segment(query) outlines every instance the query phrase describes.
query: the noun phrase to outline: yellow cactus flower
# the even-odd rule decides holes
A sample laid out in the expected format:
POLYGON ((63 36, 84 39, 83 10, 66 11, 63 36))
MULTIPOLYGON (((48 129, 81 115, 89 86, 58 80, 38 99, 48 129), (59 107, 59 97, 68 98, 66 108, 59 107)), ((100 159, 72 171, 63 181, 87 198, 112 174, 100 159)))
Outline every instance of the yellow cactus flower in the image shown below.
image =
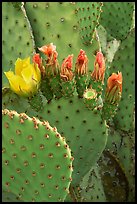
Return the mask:
POLYGON ((36 93, 39 87, 40 82, 41 78, 41 74, 39 69, 38 66, 39 65, 30 64, 30 57, 23 59, 18 58, 15 63, 15 75, 13 71, 4 72, 9 81, 10 87, 12 91, 21 96, 25 96, 26 97, 31 96, 36 93))

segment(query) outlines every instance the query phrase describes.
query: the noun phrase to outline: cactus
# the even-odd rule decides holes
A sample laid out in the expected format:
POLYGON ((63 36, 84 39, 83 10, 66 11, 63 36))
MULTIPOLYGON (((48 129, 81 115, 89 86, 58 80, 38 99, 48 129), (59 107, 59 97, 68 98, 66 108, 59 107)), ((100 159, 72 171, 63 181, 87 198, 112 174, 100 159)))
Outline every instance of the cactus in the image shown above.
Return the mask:
MULTIPOLYGON (((3 18, 2 27, 2 68, 5 72, 6 71, 10 68, 11 68, 11 71, 13 66, 15 61, 17 58, 18 57, 16 56, 25 58, 25 57, 33 54, 34 50, 33 42, 30 34, 27 21, 24 17, 23 13, 21 9, 20 10, 14 7, 13 6, 11 2, 9 3, 6 2, 2 4, 2 20, 3 18), (22 47, 26 47, 25 48, 23 52, 22 47), (6 24, 6 28, 5 30, 5 26, 6 24), (10 52, 10 56, 9 54, 10 52)), ((8 82, 2 71, 2 80, 3 86, 8 86, 8 82)))
POLYGON ((114 202, 112 201, 117 201, 123 202, 127 200, 128 196, 128 182, 124 172, 114 155, 112 154, 108 151, 104 151, 101 157, 98 162, 100 167, 100 174, 106 197, 107 201, 114 202))
POLYGON ((80 38, 77 14, 77 3, 67 2, 46 2, 44 3, 40 2, 32 3, 28 2, 25 4, 25 8, 29 19, 32 26, 33 31, 36 44, 37 47, 41 47, 44 44, 48 44, 52 42, 56 45, 57 49, 57 51, 59 54, 59 63, 63 63, 61 62, 70 54, 74 54, 74 62, 76 61, 76 57, 77 57, 80 49, 82 49, 86 52, 89 59, 89 61, 91 65, 89 68, 91 71, 92 69, 94 59, 94 55, 99 48, 99 43, 95 35, 92 45, 87 46, 83 44, 80 38), (41 19, 47 19, 43 21, 41 19), (52 13, 53 15, 50 14, 52 13), (39 27, 40 29, 37 28, 39 27))
POLYGON ((2 190, 2 202, 23 202, 19 200, 16 195, 10 192, 5 191, 7 190, 2 190))
POLYGON ((51 103, 46 105, 45 108, 45 112, 39 112, 38 114, 39 118, 45 119, 45 116, 52 126, 57 126, 59 131, 65 137, 67 142, 70 146, 72 151, 72 155, 73 155, 75 159, 73 163, 75 171, 75 172, 72 177, 73 179, 72 184, 78 185, 81 179, 85 173, 89 171, 89 165, 87 164, 93 165, 98 159, 105 146, 107 139, 107 129, 105 124, 101 119, 100 115, 95 109, 92 113, 87 109, 82 101, 75 96, 76 97, 71 97, 70 100, 69 100, 62 98, 57 101, 55 100, 51 101, 51 103), (96 128, 100 123, 100 128, 98 131, 96 128), (94 118, 94 124, 90 123, 94 118), (82 136, 86 134, 86 139, 82 136), (90 151, 90 154, 87 158, 87 153, 88 155, 90 151), (98 149, 95 149, 96 146, 98 146, 98 149), (55 115, 53 114, 56 113, 55 115))
POLYGON ((79 2, 77 3, 77 7, 78 15, 77 13, 78 22, 80 29, 79 33, 83 43, 85 44, 89 44, 92 43, 94 33, 95 33, 96 26, 99 24, 99 20, 101 12, 102 4, 103 6, 102 2, 94 2, 90 3, 84 2, 84 3, 79 2))
POLYGON ((123 92, 121 101, 119 105, 119 108, 118 113, 115 118, 115 120, 114 120, 118 128, 122 129, 127 131, 133 128, 134 107, 135 89, 135 80, 134 76, 135 70, 135 52, 134 48, 135 42, 134 29, 132 29, 130 33, 125 40, 123 40, 117 51, 111 64, 110 71, 114 72, 118 70, 117 69, 118 65, 123 74, 123 79, 125 79, 123 83, 123 92), (126 113, 125 115, 125 111, 126 109, 126 113), (127 82, 128 80, 128 84, 127 82))
POLYGON ((102 9, 103 11, 101 16, 100 17, 100 24, 102 24, 108 33, 114 37, 115 38, 119 40, 121 40, 125 39, 129 32, 132 27, 133 18, 134 4, 133 2, 123 2, 125 3, 119 2, 118 3, 112 2, 110 3, 104 2, 102 9))
POLYGON ((72 159, 71 155, 70 150, 64 139, 60 135, 55 128, 56 127, 52 128, 47 121, 40 122, 37 118, 30 118, 25 114, 19 114, 14 111, 8 111, 6 108, 3 112, 3 145, 2 149, 3 155, 3 171, 7 173, 3 173, 3 186, 5 186, 7 190, 11 190, 20 198, 25 201, 63 201, 69 190, 69 185, 71 180, 72 168, 72 159), (10 134, 10 137, 7 136, 10 134))
POLYGON ((106 197, 104 192, 104 188, 103 187, 101 178, 99 172, 99 168, 96 166, 94 166, 84 177, 81 183, 80 182, 80 186, 82 190, 80 192, 82 198, 81 201, 90 202, 90 201, 97 202, 106 202, 106 197))
POLYGON ((3 2, 2 7, 3 36, 2 87, 2 107, 3 111, 2 118, 3 125, 2 138, 2 164, 3 172, 2 177, 3 201, 16 202, 43 202, 67 202, 94 202, 98 201, 103 202, 134 202, 135 185, 134 180, 135 172, 134 153, 135 139, 134 131, 135 127, 135 109, 134 78, 135 68, 134 59, 135 25, 134 21, 135 7, 133 2, 53 2, 3 2))
POLYGON ((109 138, 107 142, 106 149, 110 151, 117 159, 123 169, 129 183, 129 191, 128 202, 129 200, 133 201, 134 200, 135 188, 135 171, 134 173, 135 165, 134 156, 135 152, 134 148, 135 144, 134 139, 135 139, 134 134, 134 132, 128 132, 120 130, 115 130, 113 126, 109 129, 109 138))

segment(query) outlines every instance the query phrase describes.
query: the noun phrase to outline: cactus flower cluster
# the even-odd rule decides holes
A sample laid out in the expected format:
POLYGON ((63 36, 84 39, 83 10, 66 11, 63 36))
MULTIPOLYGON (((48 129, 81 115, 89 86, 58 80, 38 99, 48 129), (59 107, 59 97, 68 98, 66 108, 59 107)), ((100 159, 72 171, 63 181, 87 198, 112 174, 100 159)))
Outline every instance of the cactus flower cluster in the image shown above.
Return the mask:
MULTIPOLYGON (((88 69, 88 58, 84 50, 80 49, 80 51, 75 64, 75 69, 73 72, 73 54, 69 55, 64 60, 60 66, 57 58, 58 54, 56 50, 56 46, 52 43, 48 44, 50 45, 45 45, 38 49, 42 52, 47 56, 45 67, 42 58, 39 53, 34 54, 32 58, 33 64, 30 64, 30 59, 29 57, 23 60, 18 58, 15 64, 15 75, 10 71, 5 73, 9 81, 11 88, 16 94, 21 95, 29 96, 36 95, 40 87, 39 84, 42 83, 42 89, 51 89, 52 95, 57 95, 59 99, 62 96, 68 97, 73 95, 74 91, 76 85, 77 92, 80 97, 84 98, 85 103, 91 110, 97 107, 98 96, 101 96, 99 90, 102 91, 102 85, 104 84, 105 68, 105 62, 103 54, 99 51, 96 55, 94 64, 94 68, 90 76, 88 69), (46 81, 43 81, 45 77, 46 81)), ((118 104, 120 100, 122 91, 122 74, 120 71, 118 74, 114 73, 108 78, 107 85, 104 102, 104 108, 106 103, 110 105, 113 104, 118 104)), ((38 98, 33 101, 40 101, 40 97, 38 98)))

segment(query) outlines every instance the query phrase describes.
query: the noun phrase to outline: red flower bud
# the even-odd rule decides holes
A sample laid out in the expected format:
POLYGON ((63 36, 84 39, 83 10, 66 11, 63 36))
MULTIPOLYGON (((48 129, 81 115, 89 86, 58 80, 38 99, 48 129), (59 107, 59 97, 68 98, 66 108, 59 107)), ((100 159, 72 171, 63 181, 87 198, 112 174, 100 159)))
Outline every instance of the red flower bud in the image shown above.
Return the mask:
POLYGON ((41 56, 37 53, 35 54, 34 54, 33 58, 33 62, 37 64, 38 64, 39 70, 41 68, 42 64, 42 58, 39 57, 41 56))
POLYGON ((37 53, 35 54, 34 55, 32 59, 34 63, 34 65, 37 64, 39 69, 40 69, 41 75, 43 78, 45 75, 45 69, 42 63, 42 58, 39 57, 41 56, 37 53))
POLYGON ((61 67, 61 71, 60 75, 63 80, 68 81, 72 80, 73 78, 72 68, 73 60, 73 55, 68 55, 67 59, 66 57, 65 60, 63 62, 61 67))
POLYGON ((75 66, 75 72, 78 74, 84 75, 87 74, 88 70, 87 67, 88 59, 85 53, 86 52, 81 49, 79 54, 77 58, 77 60, 75 66))
POLYGON ((102 83, 104 83, 104 79, 105 69, 105 61, 102 53, 101 52, 97 52, 96 57, 94 64, 94 69, 91 75, 92 79, 96 81, 102 81, 102 83))

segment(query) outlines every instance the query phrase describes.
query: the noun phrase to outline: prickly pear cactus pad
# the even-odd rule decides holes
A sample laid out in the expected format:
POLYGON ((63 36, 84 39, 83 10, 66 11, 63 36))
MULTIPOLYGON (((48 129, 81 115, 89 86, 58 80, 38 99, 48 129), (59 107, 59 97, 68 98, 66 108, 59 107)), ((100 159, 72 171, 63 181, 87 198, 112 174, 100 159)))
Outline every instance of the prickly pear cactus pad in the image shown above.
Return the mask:
POLYGON ((134 106, 135 108, 134 100, 135 102, 135 76, 134 78, 135 72, 135 48, 134 50, 135 44, 135 32, 133 28, 130 33, 125 40, 123 40, 116 53, 112 62, 110 69, 110 71, 114 71, 113 72, 117 71, 117 67, 119 67, 123 74, 123 84, 123 92, 121 101, 119 105, 119 109, 117 115, 116 115, 114 120, 116 124, 117 128, 119 128, 127 131, 133 128, 134 106), (126 110, 126 115, 125 113, 126 110))
POLYGON ((3 190, 2 191, 2 202, 21 202, 23 201, 19 200, 19 198, 14 194, 10 192, 3 190))
MULTIPOLYGON (((33 43, 29 30, 27 21, 24 17, 22 10, 15 7, 13 5, 11 2, 3 2, 2 5, 2 71, 6 71, 10 69, 12 70, 12 68, 17 57, 27 57, 28 55, 32 55, 32 54, 34 50, 33 43), (26 49, 21 49, 24 47, 26 49)), ((2 73, 2 82, 3 86, 7 86, 8 82, 3 72, 2 73)))
POLYGON ((113 201, 120 202, 124 202, 127 200, 128 196, 128 188, 129 188, 127 179, 123 170, 121 167, 121 166, 113 154, 112 154, 108 151, 104 151, 101 157, 98 162, 100 167, 100 173, 106 196, 106 200, 108 201, 115 202, 113 201))
POLYGON ((64 136, 72 151, 72 154, 75 158, 73 163, 74 171, 72 177, 73 179, 72 184, 78 185, 80 181, 84 175, 86 173, 90 170, 90 166, 94 165, 99 158, 106 144, 107 140, 107 128, 105 122, 101 118, 99 112, 96 110, 90 112, 83 102, 83 99, 80 99, 76 96, 69 99, 62 98, 58 100, 53 100, 48 104, 46 106, 44 112, 39 112, 38 117, 42 120, 46 118, 52 126, 57 126, 60 133, 64 136))
POLYGON ((132 26, 133 18, 134 2, 116 2, 118 3, 112 2, 104 2, 102 9, 103 11, 100 17, 100 22, 111 36, 115 37, 116 39, 121 40, 125 39, 128 34, 129 33, 132 26))
MULTIPOLYGON (((79 33, 78 17, 77 16, 78 10, 77 12, 78 7, 77 2, 26 2, 25 7, 28 17, 32 26, 36 44, 37 48, 43 45, 43 43, 48 44, 53 41, 56 46, 57 46, 57 50, 59 54, 59 62, 61 63, 65 57, 72 53, 74 54, 74 60, 76 60, 76 56, 78 55, 80 49, 84 49, 86 52, 90 60, 90 62, 93 66, 94 56, 94 55, 99 48, 99 44, 98 39, 94 38, 92 44, 86 46, 81 40, 79 33), (44 21, 40 19, 45 19, 44 21), (39 27, 40 29, 37 28, 39 27)), ((89 67, 90 70, 93 67, 89 67)))
POLYGON ((57 132, 56 127, 52 128, 47 121, 40 122, 37 118, 30 118, 25 114, 19 114, 14 111, 9 111, 5 109, 2 113, 3 117, 3 148, 2 146, 3 157, 2 158, 3 162, 2 166, 3 170, 3 178, 2 185, 8 190, 12 192, 23 201, 35 201, 42 202, 40 201, 53 202, 64 201, 65 198, 69 191, 69 186, 71 181, 72 169, 72 159, 71 152, 68 145, 66 143, 64 138, 57 132))
POLYGON ((99 20, 101 12, 102 12, 101 8, 103 4, 102 2, 79 2, 77 3, 78 17, 78 21, 80 32, 80 36, 84 44, 90 44, 92 42, 94 33, 95 33, 95 29, 98 24, 99 26, 99 20))

